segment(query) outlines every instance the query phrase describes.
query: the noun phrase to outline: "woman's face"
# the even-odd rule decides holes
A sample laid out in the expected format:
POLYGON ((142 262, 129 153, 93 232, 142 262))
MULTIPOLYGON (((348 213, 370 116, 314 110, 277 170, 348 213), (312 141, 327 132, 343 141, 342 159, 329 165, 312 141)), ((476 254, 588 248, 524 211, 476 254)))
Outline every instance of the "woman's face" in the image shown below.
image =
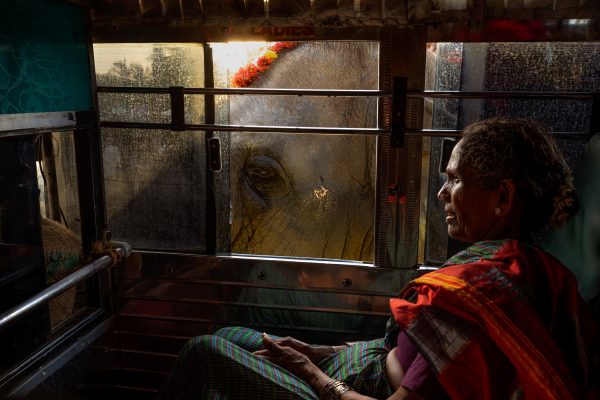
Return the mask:
POLYGON ((490 235, 496 222, 496 218, 494 214, 497 198, 494 191, 489 191, 480 186, 472 169, 460 163, 461 143, 460 141, 453 150, 446 169, 446 181, 436 196, 445 203, 446 221, 448 225, 448 235, 455 239, 466 242, 474 242, 487 239, 491 239, 490 235))

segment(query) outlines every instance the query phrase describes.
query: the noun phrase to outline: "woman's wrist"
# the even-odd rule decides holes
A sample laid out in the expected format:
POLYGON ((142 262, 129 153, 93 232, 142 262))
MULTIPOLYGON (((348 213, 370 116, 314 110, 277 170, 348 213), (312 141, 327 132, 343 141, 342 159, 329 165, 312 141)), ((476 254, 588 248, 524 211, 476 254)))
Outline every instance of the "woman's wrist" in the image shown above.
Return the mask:
POLYGON ((353 389, 340 380, 330 379, 321 389, 319 392, 319 400, 341 400, 342 396, 353 389))
POLYGON ((308 376, 306 380, 309 385, 318 393, 320 393, 324 386, 332 379, 317 367, 315 367, 316 369, 312 371, 312 373, 308 376))

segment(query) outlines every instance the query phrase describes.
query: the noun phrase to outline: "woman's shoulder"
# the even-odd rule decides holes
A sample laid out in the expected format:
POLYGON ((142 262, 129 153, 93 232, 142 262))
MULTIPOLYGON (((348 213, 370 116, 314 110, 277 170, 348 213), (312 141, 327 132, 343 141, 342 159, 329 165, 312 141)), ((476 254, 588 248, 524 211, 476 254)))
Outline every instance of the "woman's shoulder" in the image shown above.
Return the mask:
POLYGON ((442 267, 460 264, 469 264, 479 262, 485 260, 490 260, 494 259, 500 250, 508 246, 512 247, 516 241, 509 239, 504 239, 500 240, 489 240, 477 242, 471 245, 467 248, 450 257, 442 267))
POLYGON ((483 241, 474 244, 453 256, 444 264, 442 273, 458 277, 468 283, 480 285, 485 281, 494 286, 504 281, 508 286, 517 285, 527 291, 535 291, 534 288, 544 291, 549 289, 553 292, 577 292, 577 286, 576 279, 570 270, 566 267, 555 257, 538 246, 525 242, 512 239, 505 240, 483 241))

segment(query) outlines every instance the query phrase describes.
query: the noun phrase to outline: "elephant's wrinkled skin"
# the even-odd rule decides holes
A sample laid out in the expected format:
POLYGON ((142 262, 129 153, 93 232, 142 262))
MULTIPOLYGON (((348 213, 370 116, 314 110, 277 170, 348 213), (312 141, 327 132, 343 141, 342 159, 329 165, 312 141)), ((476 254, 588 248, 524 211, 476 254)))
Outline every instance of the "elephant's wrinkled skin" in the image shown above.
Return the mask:
MULTIPOLYGON (((232 134, 231 156, 233 220, 232 250, 239 253, 332 258, 371 261, 373 257, 373 239, 375 172, 375 137, 361 135, 351 136, 271 133, 241 133, 232 134)), ((314 42, 301 44, 294 49, 281 54, 253 87, 353 89, 376 89, 378 77, 378 47, 375 43, 343 42, 332 43, 314 42)), ((349 127, 376 127, 377 100, 373 98, 342 97, 236 96, 231 101, 231 124, 349 127)))

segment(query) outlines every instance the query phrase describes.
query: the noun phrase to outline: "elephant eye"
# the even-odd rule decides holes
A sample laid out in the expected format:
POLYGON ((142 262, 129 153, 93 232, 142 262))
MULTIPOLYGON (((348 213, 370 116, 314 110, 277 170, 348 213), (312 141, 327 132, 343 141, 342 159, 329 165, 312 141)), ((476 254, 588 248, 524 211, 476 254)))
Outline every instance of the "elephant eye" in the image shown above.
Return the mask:
POLYGON ((288 194, 288 177, 280 163, 271 157, 263 155, 253 155, 248 158, 245 163, 244 170, 247 180, 252 189, 258 194, 267 197, 280 197, 288 194))

